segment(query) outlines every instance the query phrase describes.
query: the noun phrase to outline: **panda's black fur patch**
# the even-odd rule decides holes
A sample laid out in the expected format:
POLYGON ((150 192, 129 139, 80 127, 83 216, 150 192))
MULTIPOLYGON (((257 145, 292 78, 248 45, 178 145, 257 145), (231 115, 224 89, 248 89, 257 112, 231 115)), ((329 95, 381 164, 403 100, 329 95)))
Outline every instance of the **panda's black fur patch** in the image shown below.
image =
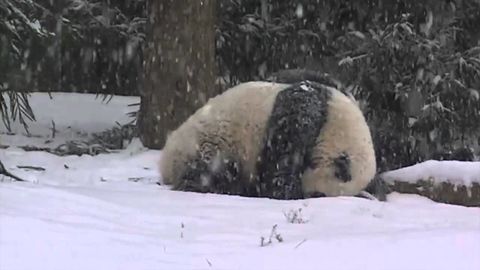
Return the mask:
POLYGON ((294 199, 303 198, 301 176, 309 165, 314 146, 322 128, 327 121, 328 109, 328 102, 331 97, 331 92, 324 85, 308 81, 296 83, 279 92, 274 103, 273 109, 266 127, 266 140, 257 165, 259 190, 260 196, 281 199, 294 199))

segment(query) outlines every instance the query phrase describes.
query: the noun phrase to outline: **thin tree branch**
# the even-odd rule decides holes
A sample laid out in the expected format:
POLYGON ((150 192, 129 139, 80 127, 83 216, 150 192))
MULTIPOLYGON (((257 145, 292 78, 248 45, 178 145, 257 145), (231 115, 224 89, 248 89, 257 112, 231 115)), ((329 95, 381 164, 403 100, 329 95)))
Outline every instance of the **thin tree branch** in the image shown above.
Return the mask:
POLYGON ((42 167, 36 166, 17 165, 17 168, 22 169, 32 170, 41 171, 45 171, 46 169, 42 167))
POLYGON ((27 181, 19 177, 14 175, 8 171, 6 169, 2 162, 0 160, 0 174, 3 175, 4 175, 13 179, 17 181, 25 182, 27 181))

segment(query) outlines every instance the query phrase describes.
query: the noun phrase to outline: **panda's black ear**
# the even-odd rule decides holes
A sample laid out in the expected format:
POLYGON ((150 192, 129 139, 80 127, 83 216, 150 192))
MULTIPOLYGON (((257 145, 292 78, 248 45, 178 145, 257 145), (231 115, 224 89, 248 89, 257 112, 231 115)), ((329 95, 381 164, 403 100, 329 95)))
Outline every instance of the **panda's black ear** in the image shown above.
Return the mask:
POLYGON ((386 197, 391 191, 387 184, 386 183, 380 175, 378 173, 365 189, 365 191, 366 191, 374 196, 379 200, 382 201, 386 201, 386 197))

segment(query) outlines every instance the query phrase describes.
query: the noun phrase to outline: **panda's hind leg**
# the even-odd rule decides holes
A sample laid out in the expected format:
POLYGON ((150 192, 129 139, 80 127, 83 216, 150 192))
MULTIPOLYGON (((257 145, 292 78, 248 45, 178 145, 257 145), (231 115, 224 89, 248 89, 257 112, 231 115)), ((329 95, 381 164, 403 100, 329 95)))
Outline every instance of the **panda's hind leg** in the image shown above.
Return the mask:
POLYGON ((207 192, 207 186, 202 183, 202 179, 207 179, 208 175, 209 175, 207 163, 203 162, 200 158, 195 158, 187 162, 184 170, 177 181, 174 182, 173 189, 176 190, 186 191, 201 192, 207 192))
POLYGON ((173 188, 177 190, 189 191, 207 193, 212 193, 242 195, 246 192, 240 175, 240 163, 235 161, 235 159, 222 157, 221 155, 218 155, 213 158, 204 158, 198 157, 193 159, 188 162, 183 174, 181 175, 179 180, 173 188))
POLYGON ((211 192, 223 194, 238 195, 245 195, 246 191, 246 187, 244 182, 241 176, 241 163, 235 159, 230 157, 217 157, 215 161, 212 163, 211 174, 212 178, 211 179, 210 186, 211 192))

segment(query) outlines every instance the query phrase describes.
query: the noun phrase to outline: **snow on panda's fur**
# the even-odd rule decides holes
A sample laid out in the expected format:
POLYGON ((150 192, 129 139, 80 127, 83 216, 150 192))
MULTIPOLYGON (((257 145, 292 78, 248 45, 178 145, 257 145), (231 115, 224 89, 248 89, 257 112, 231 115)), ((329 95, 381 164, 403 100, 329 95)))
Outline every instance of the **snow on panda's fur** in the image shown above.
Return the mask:
POLYGON ((356 195, 365 188, 374 177, 376 169, 375 157, 370 131, 362 113, 354 101, 336 89, 316 83, 305 81, 300 83, 288 84, 265 82, 250 82, 241 84, 211 99, 176 130, 169 135, 162 153, 160 168, 164 183, 173 185, 174 189, 180 190, 256 196, 285 199, 291 199, 315 196, 322 194, 327 196, 356 195))

